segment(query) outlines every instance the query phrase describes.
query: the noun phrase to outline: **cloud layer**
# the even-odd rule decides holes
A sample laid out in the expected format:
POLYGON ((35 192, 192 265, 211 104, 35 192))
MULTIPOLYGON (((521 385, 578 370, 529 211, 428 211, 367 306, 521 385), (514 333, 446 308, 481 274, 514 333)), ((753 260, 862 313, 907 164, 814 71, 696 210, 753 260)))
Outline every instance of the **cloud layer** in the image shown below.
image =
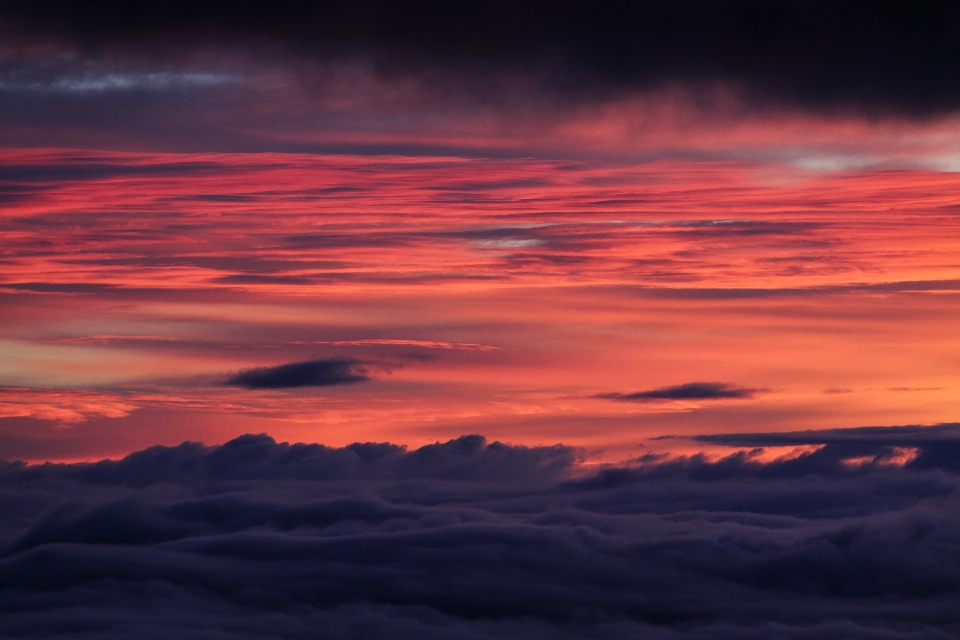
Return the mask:
MULTIPOLYGON (((144 450, 112 463, 32 466, 8 464, 0 470, 0 500, 6 517, 0 525, 0 612, 7 637, 163 637, 282 638, 323 637, 408 638, 623 638, 953 638, 960 623, 955 604, 960 588, 960 565, 957 454, 947 464, 903 467, 829 448, 765 464, 744 451, 713 463, 699 456, 649 461, 632 468, 607 468, 586 475, 574 473, 576 452, 566 447, 517 448, 469 436, 411 451, 390 444, 356 444, 343 448, 279 444, 265 436, 245 436, 214 448, 193 443, 144 450)), ((960 427, 947 425, 929 433, 921 428, 872 432, 882 446, 929 442, 960 444, 960 427)), ((811 434, 807 441, 848 436, 868 442, 872 433, 811 434)))

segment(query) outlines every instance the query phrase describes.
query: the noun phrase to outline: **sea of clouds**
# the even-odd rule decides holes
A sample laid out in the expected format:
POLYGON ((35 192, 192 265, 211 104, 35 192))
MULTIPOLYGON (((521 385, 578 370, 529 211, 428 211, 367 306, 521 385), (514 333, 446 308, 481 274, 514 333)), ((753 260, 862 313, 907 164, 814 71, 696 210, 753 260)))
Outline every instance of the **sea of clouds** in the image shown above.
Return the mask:
POLYGON ((341 448, 276 442, 264 434, 243 436, 220 446, 154 447, 115 461, 86 464, 1 464, 0 476, 0 636, 40 638, 844 638, 957 638, 960 627, 960 425, 744 436, 755 445, 823 444, 819 450, 770 463, 745 450, 715 462, 703 457, 649 458, 632 465, 584 472, 576 463, 576 451, 563 446, 530 448, 491 443, 475 435, 412 450, 388 444, 356 444, 341 448), (915 457, 902 464, 905 448, 915 457))

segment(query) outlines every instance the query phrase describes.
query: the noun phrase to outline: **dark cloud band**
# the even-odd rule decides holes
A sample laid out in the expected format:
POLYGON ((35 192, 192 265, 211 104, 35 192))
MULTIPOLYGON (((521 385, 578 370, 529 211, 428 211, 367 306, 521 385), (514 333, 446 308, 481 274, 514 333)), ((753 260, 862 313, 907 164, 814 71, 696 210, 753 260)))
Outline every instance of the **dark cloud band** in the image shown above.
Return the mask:
POLYGON ((916 451, 916 455, 906 466, 917 469, 944 468, 960 473, 960 423, 929 426, 868 427, 848 429, 818 430, 797 432, 701 435, 694 439, 700 442, 740 447, 769 447, 821 445, 822 449, 799 460, 808 463, 817 459, 833 464, 844 459, 860 458, 882 463, 897 456, 900 450, 908 449, 916 451))

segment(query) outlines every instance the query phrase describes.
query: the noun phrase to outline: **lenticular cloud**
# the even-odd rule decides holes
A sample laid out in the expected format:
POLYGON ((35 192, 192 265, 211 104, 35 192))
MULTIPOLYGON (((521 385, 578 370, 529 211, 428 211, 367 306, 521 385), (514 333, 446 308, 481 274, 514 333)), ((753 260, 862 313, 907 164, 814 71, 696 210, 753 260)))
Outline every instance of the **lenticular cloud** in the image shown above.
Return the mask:
MULTIPOLYGON (((958 427, 942 426, 933 438, 916 429, 858 431, 855 447, 828 446, 792 459, 764 462, 744 451, 713 463, 702 457, 672 458, 585 474, 575 468, 576 452, 566 447, 518 448, 470 436, 410 451, 390 444, 357 444, 342 448, 280 444, 265 436, 244 436, 215 448, 193 443, 147 449, 121 460, 87 464, 27 466, 9 462, 0 469, 0 498, 6 518, 0 525, 0 625, 3 637, 116 638, 952 638, 960 632, 960 479, 957 461, 932 452, 957 452, 958 427), (894 465, 888 452, 904 445, 920 450, 912 462, 894 465)), ((819 438, 833 442, 845 435, 833 430, 819 438)), ((817 443, 817 433, 806 432, 804 441, 817 443)))

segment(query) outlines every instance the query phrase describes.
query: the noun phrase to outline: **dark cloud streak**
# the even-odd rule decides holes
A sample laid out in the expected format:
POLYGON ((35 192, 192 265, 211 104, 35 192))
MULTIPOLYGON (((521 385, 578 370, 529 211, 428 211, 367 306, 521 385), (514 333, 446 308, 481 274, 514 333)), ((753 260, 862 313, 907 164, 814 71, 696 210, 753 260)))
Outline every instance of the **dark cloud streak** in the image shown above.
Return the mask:
POLYGON ((334 358, 291 363, 272 367, 257 368, 241 371, 227 380, 226 385, 243 387, 249 389, 280 389, 306 387, 320 387, 340 385, 366 381, 370 378, 359 368, 360 362, 355 360, 339 358, 334 358))
POLYGON ((650 390, 631 393, 602 393, 591 396, 595 398, 633 402, 647 402, 677 400, 705 400, 744 399, 751 398, 762 390, 757 389, 743 388, 725 383, 707 382, 694 382, 673 386, 668 386, 650 390))

